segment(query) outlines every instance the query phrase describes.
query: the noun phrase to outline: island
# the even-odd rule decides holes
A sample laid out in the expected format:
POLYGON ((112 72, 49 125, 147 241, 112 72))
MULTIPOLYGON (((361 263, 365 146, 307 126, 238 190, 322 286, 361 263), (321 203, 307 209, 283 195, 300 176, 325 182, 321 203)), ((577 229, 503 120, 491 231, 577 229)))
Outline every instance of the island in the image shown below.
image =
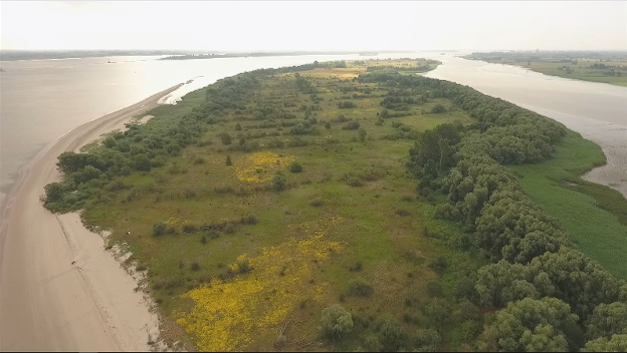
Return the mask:
POLYGON ((162 321, 161 339, 173 350, 226 351, 436 351, 441 350, 518 351, 614 350, 627 340, 627 266, 620 255, 627 253, 621 234, 627 234, 627 201, 615 190, 580 180, 580 175, 605 161, 600 148, 551 119, 462 85, 417 75, 439 66, 437 61, 421 59, 328 61, 275 69, 263 69, 236 75, 186 95, 176 106, 162 105, 142 114, 124 128, 103 136, 81 152, 61 153, 57 165, 64 179, 47 185, 41 202, 53 213, 81 212, 82 222, 93 231, 108 231, 107 246, 127 253, 122 265, 145 276, 139 287, 153 298, 162 321), (570 217, 590 217, 589 237, 596 239, 596 249, 582 251, 564 226, 570 217), (577 204, 564 213, 552 203, 563 201, 577 204), (617 257, 599 256, 609 248, 617 257), (594 220, 604 214, 603 224, 594 220))
POLYGON ((595 82, 599 82, 622 86, 627 86, 627 52, 623 51, 537 51, 484 52, 476 52, 464 57, 465 59, 480 60, 492 63, 520 66, 543 74, 595 82))

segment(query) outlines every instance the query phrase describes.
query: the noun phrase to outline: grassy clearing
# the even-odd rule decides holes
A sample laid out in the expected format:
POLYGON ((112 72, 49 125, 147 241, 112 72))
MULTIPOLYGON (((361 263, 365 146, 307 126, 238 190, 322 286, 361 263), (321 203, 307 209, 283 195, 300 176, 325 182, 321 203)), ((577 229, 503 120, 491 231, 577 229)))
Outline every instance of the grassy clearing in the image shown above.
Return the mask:
POLYGON ((576 133, 570 131, 568 136, 558 145, 555 158, 541 164, 510 167, 519 175, 521 184, 532 199, 544 208, 547 213, 559 219, 573 239, 586 254, 597 261, 618 278, 627 279, 627 264, 623 260, 627 251, 627 201, 619 192, 604 186, 583 181, 580 176, 592 167, 604 163, 605 158, 600 147, 589 141, 583 139, 576 133))
MULTIPOLYGON (((366 322, 372 322, 386 313, 395 317, 410 334, 426 326, 420 307, 431 300, 426 289, 429 282, 439 282, 448 297, 456 277, 478 267, 471 255, 450 246, 445 235, 461 233, 455 225, 433 219, 433 206, 415 198, 415 180, 407 177, 405 164, 413 140, 397 136, 401 126, 418 133, 442 123, 473 121, 463 111, 451 109, 441 114, 428 114, 437 103, 450 107, 451 102, 439 98, 410 107, 397 117, 379 121, 380 102, 388 90, 372 84, 345 81, 365 69, 351 67, 300 72, 318 91, 317 98, 294 89, 294 74, 260 79, 262 86, 247 106, 252 108, 264 106, 286 107, 300 119, 277 118, 262 121, 240 111, 229 110, 225 114, 230 120, 209 126, 199 142, 148 173, 134 173, 122 179, 126 189, 110 193, 110 199, 86 210, 84 217, 87 223, 114 230, 110 242, 125 243, 134 255, 128 260, 148 269, 149 287, 176 336, 182 332, 170 323, 175 320, 190 333, 196 348, 212 350, 276 350, 274 343, 281 328, 289 322, 286 333, 288 339, 282 350, 319 349, 320 310, 338 302, 366 322), (350 282, 359 276, 371 284, 372 294, 366 297, 351 295, 350 282), (294 136, 289 132, 305 115, 315 119, 315 132, 294 136), (428 265, 440 256, 448 259, 449 271, 439 278, 428 265), (278 170, 286 176, 287 189, 279 193, 272 190, 272 178, 278 170), (165 234, 156 237, 152 234, 155 221, 165 222, 165 234), (288 169, 292 160, 302 165, 302 173, 291 173, 288 169), (351 101, 356 107, 340 110, 337 102, 351 101), (358 131, 344 128, 351 119, 359 123, 358 131), (260 143, 252 152, 242 150, 252 142, 260 143), (226 132, 234 139, 226 145, 221 137, 226 132), (297 137, 305 146, 289 147, 297 137), (223 336, 209 334, 219 330, 223 336), (247 271, 242 261, 249 261, 247 271), (341 90, 352 87, 360 91, 341 90), (226 164, 228 154, 232 165, 226 164)), ((176 106, 163 106, 151 111, 147 127, 170 124, 204 99, 206 88, 185 96, 176 106)), ((352 350, 361 344, 360 334, 370 330, 362 327, 341 346, 352 350)), ((454 339, 454 324, 443 334, 453 350, 463 343, 454 339)))

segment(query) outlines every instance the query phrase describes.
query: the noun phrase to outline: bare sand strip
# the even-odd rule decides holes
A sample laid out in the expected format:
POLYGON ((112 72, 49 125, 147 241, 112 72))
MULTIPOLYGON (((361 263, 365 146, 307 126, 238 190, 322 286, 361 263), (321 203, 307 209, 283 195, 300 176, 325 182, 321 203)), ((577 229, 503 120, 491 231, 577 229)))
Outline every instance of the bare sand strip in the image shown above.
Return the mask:
POLYGON ((46 184, 61 179, 56 167, 57 156, 66 151, 74 151, 105 133, 120 127, 125 122, 158 106, 159 99, 179 88, 182 84, 154 95, 134 105, 102 117, 71 130, 49 145, 21 169, 19 178, 13 190, 6 198, 2 212, 0 234, 0 351, 145 351, 149 349, 149 334, 153 340, 158 332, 158 318, 149 312, 148 303, 141 291, 136 292, 137 283, 105 249, 102 237, 82 227, 79 214, 55 215, 44 209, 39 199, 46 184))

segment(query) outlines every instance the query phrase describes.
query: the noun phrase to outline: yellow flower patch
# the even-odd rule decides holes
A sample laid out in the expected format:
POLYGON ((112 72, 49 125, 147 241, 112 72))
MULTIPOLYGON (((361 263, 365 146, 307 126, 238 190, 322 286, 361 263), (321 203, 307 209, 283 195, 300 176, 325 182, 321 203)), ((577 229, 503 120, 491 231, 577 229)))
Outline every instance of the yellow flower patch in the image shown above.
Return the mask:
MULTIPOLYGON (((317 234, 305 240, 299 241, 292 239, 275 247, 265 248, 260 256, 249 260, 251 273, 237 276, 234 281, 228 283, 213 279, 211 284, 190 291, 183 296, 194 300, 195 305, 191 312, 184 315, 176 321, 197 339, 197 348, 201 351, 228 351, 245 347, 254 338, 276 332, 277 328, 300 303, 307 299, 319 300, 323 299, 324 284, 310 284, 311 275, 315 262, 326 259, 331 252, 340 251, 340 243, 322 240, 322 234, 317 234)), ((241 255, 238 260, 244 260, 246 255, 241 255)), ((235 264, 232 269, 239 268, 235 264)))
POLYGON ((241 181, 250 182, 255 182, 259 183, 269 181, 272 179, 274 172, 284 168, 294 161, 294 156, 287 156, 281 157, 274 153, 267 151, 259 152, 248 155, 243 165, 237 167, 237 176, 241 181))

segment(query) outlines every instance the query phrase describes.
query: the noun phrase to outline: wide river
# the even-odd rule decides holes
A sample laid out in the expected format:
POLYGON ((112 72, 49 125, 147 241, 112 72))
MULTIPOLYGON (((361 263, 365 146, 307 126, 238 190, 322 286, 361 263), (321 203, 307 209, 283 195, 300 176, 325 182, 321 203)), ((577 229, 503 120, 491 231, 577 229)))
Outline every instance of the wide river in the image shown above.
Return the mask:
MULTIPOLYGON (((57 138, 68 131, 89 121, 132 104, 178 83, 194 81, 183 86, 168 99, 170 103, 191 91, 237 73, 263 68, 298 65, 318 61, 368 59, 357 55, 260 57, 173 61, 159 60, 155 57, 122 57, 0 62, 0 67, 5 71, 0 74, 0 203, 15 183, 20 167, 57 138)), ((504 99, 559 121, 602 147, 608 158, 608 165, 594 170, 586 178, 612 187, 620 191, 627 197, 627 88, 548 76, 516 67, 464 60, 447 54, 414 52, 382 54, 375 58, 428 57, 440 60, 444 64, 425 76, 449 80, 470 86, 486 94, 504 99)))

